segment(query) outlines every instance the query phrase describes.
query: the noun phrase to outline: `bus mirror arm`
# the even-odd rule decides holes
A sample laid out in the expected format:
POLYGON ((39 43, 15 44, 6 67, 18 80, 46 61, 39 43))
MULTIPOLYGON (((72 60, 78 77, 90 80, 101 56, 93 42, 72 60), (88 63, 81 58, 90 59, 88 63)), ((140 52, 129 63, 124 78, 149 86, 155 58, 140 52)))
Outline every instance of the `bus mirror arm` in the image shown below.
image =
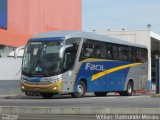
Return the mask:
POLYGON ((18 51, 25 48, 25 46, 21 46, 17 48, 16 48, 14 52, 14 57, 17 58, 18 51))
POLYGON ((68 48, 73 47, 73 45, 66 45, 62 47, 61 48, 59 53, 59 57, 62 58, 63 58, 64 54, 64 51, 68 48))

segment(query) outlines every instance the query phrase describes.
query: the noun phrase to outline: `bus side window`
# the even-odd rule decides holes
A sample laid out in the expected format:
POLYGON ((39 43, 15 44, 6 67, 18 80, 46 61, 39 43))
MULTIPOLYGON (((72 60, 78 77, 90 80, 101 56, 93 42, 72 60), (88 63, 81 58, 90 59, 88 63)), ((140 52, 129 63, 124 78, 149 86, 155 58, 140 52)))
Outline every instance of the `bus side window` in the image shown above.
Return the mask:
POLYGON ((95 58, 100 58, 101 57, 101 53, 100 46, 99 45, 95 45, 94 50, 95 58))
POLYGON ((123 61, 121 60, 123 60, 123 56, 122 52, 123 48, 121 47, 119 47, 119 60, 123 61))
POLYGON ((95 58, 104 59, 106 58, 106 49, 105 44, 106 43, 102 42, 95 41, 94 44, 94 52, 95 58))
POLYGON ((147 50, 143 49, 140 49, 139 58, 140 58, 140 62, 144 62, 147 61, 147 50))
POLYGON ((118 46, 113 45, 112 48, 113 46, 112 50, 113 56, 113 60, 119 60, 118 51, 119 53, 118 48, 118 46))
POLYGON ((106 48, 105 43, 102 43, 101 52, 101 57, 102 59, 106 59, 106 48))
POLYGON ((132 49, 133 51, 132 50, 133 58, 133 62, 136 62, 137 58, 137 53, 136 49, 132 49))
POLYGON ((133 51, 133 61, 135 62, 139 62, 140 61, 139 56, 139 52, 138 48, 134 48, 133 51))
POLYGON ((128 58, 128 48, 123 46, 121 47, 119 47, 119 60, 126 61, 130 60, 128 58))
POLYGON ((86 40, 83 44, 80 57, 80 61, 88 58, 93 58, 94 56, 94 50, 93 41, 89 40, 86 40))
POLYGON ((112 59, 112 45, 108 44, 106 46, 106 59, 112 59))
POLYGON ((131 47, 129 47, 129 56, 128 54, 129 59, 127 59, 131 62, 135 61, 134 60, 133 55, 133 48, 131 47))
POLYGON ((63 70, 66 71, 72 68, 74 65, 75 60, 76 56, 77 50, 76 46, 72 46, 72 47, 66 49, 65 52, 64 57, 63 70))

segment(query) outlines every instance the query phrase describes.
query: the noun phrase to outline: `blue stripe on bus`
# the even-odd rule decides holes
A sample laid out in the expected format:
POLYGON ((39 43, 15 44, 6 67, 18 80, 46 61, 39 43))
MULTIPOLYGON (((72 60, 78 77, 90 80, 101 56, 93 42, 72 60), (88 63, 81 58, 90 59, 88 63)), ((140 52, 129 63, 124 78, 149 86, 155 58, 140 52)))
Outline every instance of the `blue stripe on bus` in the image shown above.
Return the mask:
POLYGON ((47 38, 34 38, 29 41, 37 42, 46 41, 50 41, 63 40, 66 38, 64 37, 51 37, 47 38))

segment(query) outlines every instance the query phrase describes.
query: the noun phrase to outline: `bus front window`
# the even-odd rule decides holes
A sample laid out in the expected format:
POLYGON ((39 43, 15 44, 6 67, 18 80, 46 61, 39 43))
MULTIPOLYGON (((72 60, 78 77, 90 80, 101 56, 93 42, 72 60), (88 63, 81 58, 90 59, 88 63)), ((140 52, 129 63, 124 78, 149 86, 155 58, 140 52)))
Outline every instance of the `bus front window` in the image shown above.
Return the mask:
POLYGON ((51 42, 29 42, 26 48, 25 47, 25 51, 23 59, 22 72, 24 75, 31 76, 51 76, 55 75, 60 74, 62 70, 61 69, 61 59, 59 57, 59 51, 63 44, 63 41, 53 41, 51 42))

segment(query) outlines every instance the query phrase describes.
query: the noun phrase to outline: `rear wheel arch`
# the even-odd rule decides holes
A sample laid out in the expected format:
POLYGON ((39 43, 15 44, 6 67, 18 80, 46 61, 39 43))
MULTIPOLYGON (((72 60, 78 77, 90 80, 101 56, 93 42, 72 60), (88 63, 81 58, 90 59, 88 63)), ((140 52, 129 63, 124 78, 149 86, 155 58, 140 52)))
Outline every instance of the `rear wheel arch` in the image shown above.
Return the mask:
POLYGON ((134 90, 134 83, 133 79, 130 79, 127 84, 130 82, 132 83, 132 86, 134 90))
POLYGON ((132 79, 128 79, 127 83, 126 81, 124 92, 125 91, 127 90, 127 86, 129 82, 132 84, 133 90, 134 88, 134 80, 132 79))
POLYGON ((122 96, 131 96, 133 92, 134 86, 134 82, 131 78, 130 80, 127 81, 129 82, 127 82, 125 91, 122 91, 118 93, 122 96))

